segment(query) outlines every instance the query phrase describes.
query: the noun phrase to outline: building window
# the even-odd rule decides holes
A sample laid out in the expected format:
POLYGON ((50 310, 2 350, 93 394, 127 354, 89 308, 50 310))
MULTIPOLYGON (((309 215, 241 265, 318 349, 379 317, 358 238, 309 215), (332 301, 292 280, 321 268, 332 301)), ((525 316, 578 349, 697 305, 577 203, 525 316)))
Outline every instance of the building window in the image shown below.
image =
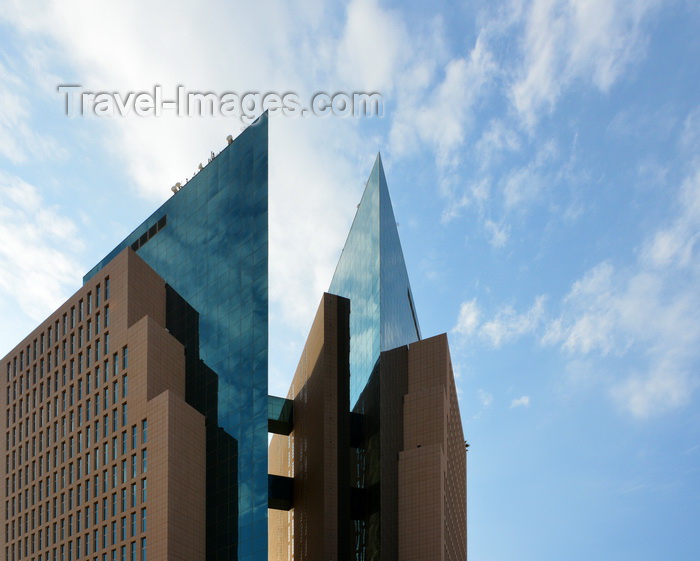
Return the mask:
POLYGON ((142 442, 143 444, 147 443, 148 437, 148 422, 145 418, 142 422, 142 442))
POLYGON ((145 449, 143 450, 142 451, 142 473, 146 473, 147 471, 147 450, 145 449))
POLYGON ((147 561, 147 551, 146 538, 144 537, 145 538, 141 538, 141 561, 147 561))

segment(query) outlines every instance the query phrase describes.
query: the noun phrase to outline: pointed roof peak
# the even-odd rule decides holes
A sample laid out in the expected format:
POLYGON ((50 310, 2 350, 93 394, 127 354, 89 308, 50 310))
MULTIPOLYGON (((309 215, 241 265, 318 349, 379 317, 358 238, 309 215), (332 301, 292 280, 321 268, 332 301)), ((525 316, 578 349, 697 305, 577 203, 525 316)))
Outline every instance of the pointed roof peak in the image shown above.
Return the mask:
POLYGON ((381 152, 378 151, 376 156, 375 163, 375 167, 378 167, 381 171, 383 175, 383 161, 381 156, 381 152))
POLYGON ((349 298, 351 302, 351 338, 358 343, 351 343, 351 404, 355 402, 381 352, 420 340, 421 336, 394 214, 380 154, 378 153, 368 180, 328 292, 349 298))

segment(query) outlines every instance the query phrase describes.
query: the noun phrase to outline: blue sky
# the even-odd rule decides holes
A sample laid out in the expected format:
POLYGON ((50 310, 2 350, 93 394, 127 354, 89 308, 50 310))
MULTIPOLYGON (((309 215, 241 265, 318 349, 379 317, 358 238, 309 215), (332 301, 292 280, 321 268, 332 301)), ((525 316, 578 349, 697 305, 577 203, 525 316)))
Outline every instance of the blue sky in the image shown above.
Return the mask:
POLYGON ((583 0, 383 2, 378 0, 271 2, 125 2, 101 8, 94 2, 0 2, 0 356, 80 286, 82 275, 172 193, 169 186, 188 177, 242 125, 224 117, 65 117, 58 84, 80 84, 87 90, 126 93, 185 85, 191 92, 296 92, 305 100, 316 92, 381 91, 386 106, 383 119, 273 117, 270 127, 270 185, 271 393, 284 394, 321 292, 327 288, 376 152, 381 150, 424 336, 449 332, 469 453, 469 550, 471 561, 696 560, 700 558, 700 412, 698 408, 700 350, 700 7, 695 1, 583 0))

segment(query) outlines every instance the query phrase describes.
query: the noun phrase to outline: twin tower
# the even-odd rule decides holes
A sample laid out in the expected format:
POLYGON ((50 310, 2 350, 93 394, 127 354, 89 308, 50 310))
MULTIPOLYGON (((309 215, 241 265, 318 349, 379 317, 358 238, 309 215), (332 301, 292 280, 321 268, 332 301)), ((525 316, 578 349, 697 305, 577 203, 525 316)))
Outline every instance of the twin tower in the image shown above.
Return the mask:
POLYGON ((268 395, 268 118, 265 113, 84 276, 84 286, 2 359, 1 408, 3 467, 1 493, 5 559, 119 561, 188 560, 425 561, 466 559, 466 451, 446 335, 422 339, 380 156, 376 160, 328 293, 324 293, 286 399, 268 395))

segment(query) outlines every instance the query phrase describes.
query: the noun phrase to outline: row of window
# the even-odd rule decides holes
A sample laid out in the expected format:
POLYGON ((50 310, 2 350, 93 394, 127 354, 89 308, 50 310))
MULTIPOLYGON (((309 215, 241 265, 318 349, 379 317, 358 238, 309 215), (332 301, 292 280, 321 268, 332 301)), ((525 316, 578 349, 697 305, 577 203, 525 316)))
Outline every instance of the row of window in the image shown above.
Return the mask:
MULTIPOLYGON (((31 403, 32 409, 37 409, 30 414, 29 401, 27 401, 27 411, 23 410, 23 400, 7 409, 6 415, 8 429, 6 433, 6 442, 8 449, 34 434, 43 427, 45 423, 65 412, 86 397, 88 398, 85 404, 86 421, 89 421, 92 414, 99 415, 101 405, 106 410, 110 405, 110 373, 109 360, 105 360, 103 372, 98 365, 94 369, 94 378, 96 393, 92 395, 93 372, 89 372, 58 394, 58 374, 54 380, 54 397, 51 401, 51 378, 49 377, 47 388, 47 401, 43 403, 44 384, 39 385, 39 396, 40 400, 38 410, 35 395, 31 403), (105 386, 100 394, 100 384, 105 386), (104 379, 101 378, 104 371, 104 379)), ((119 393, 119 378, 118 357, 115 352, 113 359, 111 405, 115 405, 119 399, 126 399, 128 392, 128 377, 125 369, 122 378, 121 397, 119 393)), ((129 349, 125 346, 122 350, 121 364, 126 368, 128 364, 129 349)), ((83 405, 78 405, 77 412, 79 418, 78 425, 82 425, 83 405)), ((62 382, 63 388, 68 382, 64 371, 62 382)), ((71 412, 71 425, 75 413, 71 412)))
MULTIPOLYGON (((110 451, 109 442, 105 442, 102 448, 98 446, 60 469, 60 487, 58 486, 59 478, 57 446, 54 451, 53 493, 63 489, 66 485, 72 485, 74 481, 82 479, 83 473, 83 459, 85 463, 85 474, 89 475, 92 470, 98 471, 102 464, 109 464, 110 451), (73 478, 76 472, 78 477, 73 478)), ((40 456, 38 460, 32 462, 32 469, 21 469, 7 475, 5 479, 5 494, 8 498, 17 491, 21 491, 23 486, 36 485, 35 481, 44 475, 44 456, 40 456)), ((116 436, 112 438, 112 462, 117 460, 128 453, 127 442, 127 431, 122 431, 121 436, 121 455, 116 436)), ((136 425, 132 425, 131 430, 131 451, 135 450, 138 446, 136 425)), ((146 444, 148 437, 148 422, 144 419, 141 423, 142 444, 146 444)), ((65 463, 66 446, 64 441, 61 445, 61 463, 65 463)), ((132 473, 136 474, 136 454, 131 454, 132 473)), ((51 471, 51 453, 46 456, 46 471, 51 471)), ((46 495, 50 493, 50 482, 51 474, 46 481, 46 495)), ((126 459, 122 459, 122 471, 125 471, 126 459)), ((72 450, 73 445, 72 438, 68 452, 72 450)), ((142 454, 142 464, 146 456, 142 454)), ((111 467, 116 471, 116 465, 111 467)), ((73 460, 72 454, 68 459, 73 460)))
MULTIPOLYGON (((6 517, 22 511, 23 506, 27 508, 43 500, 44 495, 48 498, 52 493, 56 494, 85 476, 89 476, 93 469, 97 472, 103 464, 108 466, 110 454, 110 442, 105 442, 102 447, 98 446, 91 451, 62 467, 58 471, 58 458, 56 453, 58 446, 54 450, 54 471, 46 477, 42 484, 41 478, 44 470, 44 456, 40 457, 38 461, 32 461, 31 473, 28 466, 6 476, 5 483, 6 507, 6 517), (19 490, 18 497, 11 496, 19 490), (15 510, 15 499, 17 503, 15 510)), ((111 454, 113 462, 128 454, 127 441, 127 431, 122 431, 121 436, 121 450, 116 435, 111 442, 111 454)), ((147 448, 142 448, 140 456, 141 472, 145 473, 147 469, 147 448)), ((130 467, 131 477, 137 477, 137 453, 131 455, 130 467)), ((147 420, 143 420, 141 428, 142 444, 146 444, 148 436, 147 420)), ((138 447, 136 425, 131 429, 131 451, 138 447)), ((121 460, 122 484, 127 481, 127 457, 121 460)), ((112 488, 117 487, 117 463, 111 466, 112 472, 112 488)), ((104 470, 103 492, 108 491, 107 469, 104 470)), ((51 453, 46 455, 46 468, 48 472, 51 468, 51 453)), ((99 487, 99 474, 95 475, 96 493, 99 487)))
MULTIPOLYGON (((93 358, 93 347, 89 346, 82 352, 78 354, 77 360, 72 358, 61 367, 61 376, 58 375, 58 362, 54 365, 55 371, 53 381, 53 392, 59 392, 59 379, 64 389, 67 383, 75 381, 76 375, 80 376, 87 370, 91 369, 94 365, 99 374, 99 359, 105 355, 104 367, 105 379, 110 376, 109 349, 109 333, 105 333, 102 347, 99 338, 95 342, 93 358)), ((32 390, 30 393, 29 374, 27 374, 27 385, 25 394, 24 381, 24 375, 20 376, 18 380, 7 386, 6 397, 6 405, 16 402, 13 406, 13 423, 18 410, 20 418, 43 401, 45 396, 50 398, 52 390, 52 379, 50 374, 46 384, 42 382, 44 375, 43 361, 38 386, 35 377, 32 390)), ((113 375, 118 375, 120 367, 124 370, 128 367, 128 347, 124 346, 121 352, 121 361, 117 352, 113 353, 112 360, 112 367, 113 375)))
MULTIPOLYGON (((12 361, 7 363, 7 379, 8 383, 33 362, 46 352, 54 344, 58 344, 60 338, 68 335, 68 331, 76 328, 76 306, 72 306, 69 312, 63 313, 62 322, 58 318, 53 325, 48 326, 46 332, 42 332, 38 338, 21 350, 18 356, 13 357, 12 361)), ((86 316, 85 312, 87 304, 87 317, 93 314, 93 292, 89 291, 84 299, 79 299, 77 307, 77 322, 82 323, 86 316)), ((99 283, 94 290, 94 299, 95 309, 99 308, 101 304, 102 287, 99 283)), ((110 280, 107 276, 104 280, 104 302, 110 298, 110 280)), ((104 322, 108 324, 108 312, 104 322)))
MULTIPOLYGON (((25 381, 27 392, 32 385, 36 385, 37 379, 42 379, 48 371, 58 368, 60 363, 68 362, 69 358, 74 356, 76 351, 75 337, 73 333, 70 338, 70 354, 67 340, 63 340, 62 352, 56 347, 53 352, 49 351, 45 359, 43 358, 29 370, 12 382, 12 386, 7 385, 7 402, 14 400, 25 391, 25 381)), ((90 319, 88 323, 87 340, 88 345, 84 352, 79 352, 77 358, 71 358, 69 364, 71 373, 75 372, 77 363, 78 374, 82 372, 84 365, 90 368, 93 355, 93 347, 95 359, 99 359, 101 351, 107 354, 109 350, 109 333, 105 331, 103 342, 97 337, 93 346, 88 344, 92 342, 91 334, 90 319)), ((84 344, 83 337, 83 327, 78 330, 78 349, 83 349, 84 344)), ((105 310, 105 329, 109 326, 108 306, 105 310)), ((95 336, 100 334, 99 328, 95 328, 95 336)))
MULTIPOLYGON (((91 549, 90 536, 86 535, 82 541, 80 537, 76 538, 74 556, 73 541, 69 542, 46 552, 43 556, 31 557, 29 561, 57 561, 90 560, 90 555, 97 554, 100 549, 96 543, 99 538, 94 536, 91 549)), ((147 540, 144 536, 139 542, 133 541, 126 545, 111 550, 92 557, 92 561, 147 561, 147 540)), ((20 543, 5 547, 6 559, 10 561, 16 561, 23 558, 34 554, 33 548, 30 552, 30 544, 25 541, 24 546, 20 543)))
MULTIPOLYGON (((125 400, 128 395, 128 374, 123 374, 121 378, 121 394, 119 386, 120 381, 115 369, 115 378, 110 385, 106 377, 104 389, 94 392, 84 392, 82 379, 61 392, 59 402, 59 395, 55 396, 53 400, 49 400, 30 416, 12 425, 6 432, 6 448, 8 452, 13 448, 24 443, 28 446, 30 435, 34 443, 43 433, 42 429, 45 423, 50 424, 53 419, 73 408, 68 414, 61 417, 61 437, 66 437, 66 418, 70 424, 69 432, 74 432, 76 419, 79 428, 83 423, 83 419, 88 423, 93 415, 98 416, 102 409, 106 410, 113 405, 117 405, 119 400, 125 400), (80 403, 87 396, 91 396, 75 408, 76 403, 80 403)), ((58 419, 54 423, 54 442, 58 441, 58 419)), ((47 430, 47 445, 50 445, 50 425, 47 430)), ((90 376, 88 376, 86 387, 90 390, 90 376)), ((96 377, 99 383, 99 368, 96 377)), ((123 402, 122 409, 127 405, 123 402)))
MULTIPOLYGON (((110 518, 115 518, 121 515, 125 518, 129 511, 135 509, 140 506, 142 514, 145 518, 147 495, 147 480, 145 476, 140 482, 140 491, 137 482, 132 483, 129 487, 122 488, 119 493, 115 492, 100 499, 83 507, 76 507, 79 511, 65 515, 65 493, 61 497, 61 514, 58 513, 58 507, 54 499, 53 504, 53 514, 50 504, 42 505, 28 513, 5 523, 5 541, 12 541, 26 534, 37 535, 36 528, 40 535, 46 535, 48 541, 51 527, 53 530, 53 539, 54 543, 66 538, 66 530, 69 538, 76 534, 105 522, 110 518)), ((133 511, 130 515, 133 521, 135 515, 133 511)), ((73 507, 69 505, 69 513, 73 507)))

